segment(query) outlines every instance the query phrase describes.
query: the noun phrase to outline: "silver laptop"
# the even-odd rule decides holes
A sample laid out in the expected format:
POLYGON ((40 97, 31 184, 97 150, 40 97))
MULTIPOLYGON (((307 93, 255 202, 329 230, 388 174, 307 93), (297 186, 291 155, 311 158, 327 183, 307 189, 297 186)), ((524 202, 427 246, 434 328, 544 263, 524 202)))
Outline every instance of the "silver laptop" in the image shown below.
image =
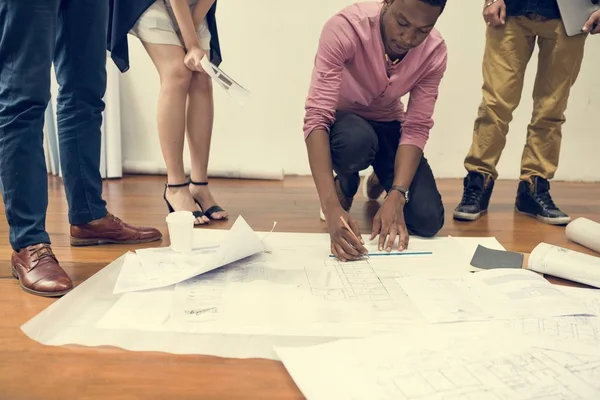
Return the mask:
POLYGON ((566 32, 568 36, 574 36, 582 33, 582 27, 592 14, 600 8, 600 4, 595 4, 590 0, 557 0, 558 5, 566 32))

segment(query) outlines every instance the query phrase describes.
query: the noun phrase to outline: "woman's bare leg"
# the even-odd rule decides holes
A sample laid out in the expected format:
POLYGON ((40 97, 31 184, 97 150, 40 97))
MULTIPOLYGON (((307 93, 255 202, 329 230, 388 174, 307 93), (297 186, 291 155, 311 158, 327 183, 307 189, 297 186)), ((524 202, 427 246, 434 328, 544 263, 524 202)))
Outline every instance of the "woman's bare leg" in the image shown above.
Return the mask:
MULTIPOLYGON (((167 168, 167 184, 183 184, 186 180, 183 162, 183 153, 185 133, 185 117, 186 103, 192 72, 182 63, 185 55, 182 47, 171 45, 144 43, 144 46, 157 69, 160 76, 161 85, 158 103, 157 118, 159 137, 162 152, 167 168)), ((185 210, 197 212, 198 208, 187 187, 178 188, 168 188, 166 196, 173 208, 177 211, 185 210)), ((197 223, 205 223, 209 221, 207 217, 198 218, 197 223)))
MULTIPOLYGON (((194 72, 192 76, 189 91, 189 99, 187 117, 187 126, 188 142, 191 155, 191 180, 195 182, 207 182, 207 170, 210 150, 214 113, 212 84, 210 76, 206 73, 194 72)), ((207 210, 216 204, 208 187, 209 186, 190 185, 190 191, 192 195, 200 204, 203 210, 207 210)), ((211 217, 215 219, 223 219, 229 215, 226 211, 213 212, 211 217)))

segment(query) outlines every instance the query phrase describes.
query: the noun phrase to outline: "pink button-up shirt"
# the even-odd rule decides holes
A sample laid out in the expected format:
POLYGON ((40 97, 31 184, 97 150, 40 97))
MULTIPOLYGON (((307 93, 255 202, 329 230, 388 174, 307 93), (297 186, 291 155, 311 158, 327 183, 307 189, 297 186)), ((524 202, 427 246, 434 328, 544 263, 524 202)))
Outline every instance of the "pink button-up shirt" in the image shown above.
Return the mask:
POLYGON ((366 119, 381 121, 402 121, 403 125, 400 144, 410 144, 424 148, 434 123, 432 118, 438 94, 438 88, 445 71, 447 62, 447 49, 441 34, 434 28, 422 44, 410 50, 401 62, 393 65, 386 60, 380 27, 381 2, 365 2, 349 6, 331 18, 324 26, 319 43, 309 91, 305 106, 304 137, 308 137, 312 131, 319 128, 328 131, 335 120, 335 112, 339 110, 350 111, 366 119), (406 112, 400 98, 407 94, 411 94, 406 112))

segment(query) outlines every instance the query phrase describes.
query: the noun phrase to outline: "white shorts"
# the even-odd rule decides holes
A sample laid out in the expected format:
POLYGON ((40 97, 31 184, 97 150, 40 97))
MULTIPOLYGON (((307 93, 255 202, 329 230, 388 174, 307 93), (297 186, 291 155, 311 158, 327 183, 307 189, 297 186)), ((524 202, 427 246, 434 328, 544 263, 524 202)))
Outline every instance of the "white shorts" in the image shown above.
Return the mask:
MULTIPOLYGON (((163 1, 164 0, 156 0, 140 17, 129 33, 137 37, 143 42, 158 44, 176 45, 184 48, 183 41, 177 22, 172 19, 163 1)), ((205 18, 202 23, 196 29, 200 44, 205 51, 209 51, 211 35, 205 18)))

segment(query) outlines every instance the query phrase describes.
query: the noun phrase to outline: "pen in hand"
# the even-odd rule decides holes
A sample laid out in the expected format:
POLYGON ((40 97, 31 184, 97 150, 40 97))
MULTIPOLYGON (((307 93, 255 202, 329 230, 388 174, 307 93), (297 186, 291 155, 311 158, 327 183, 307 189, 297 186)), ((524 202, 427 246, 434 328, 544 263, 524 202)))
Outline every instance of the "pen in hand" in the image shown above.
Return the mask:
MULTIPOLYGON (((340 216, 340 218, 342 222, 346 229, 348 229, 353 237, 359 242, 364 245, 364 243, 363 239, 356 236, 356 235, 350 227, 347 222, 343 217, 344 216, 340 216)), ((368 256, 368 252, 364 255, 368 256)))

